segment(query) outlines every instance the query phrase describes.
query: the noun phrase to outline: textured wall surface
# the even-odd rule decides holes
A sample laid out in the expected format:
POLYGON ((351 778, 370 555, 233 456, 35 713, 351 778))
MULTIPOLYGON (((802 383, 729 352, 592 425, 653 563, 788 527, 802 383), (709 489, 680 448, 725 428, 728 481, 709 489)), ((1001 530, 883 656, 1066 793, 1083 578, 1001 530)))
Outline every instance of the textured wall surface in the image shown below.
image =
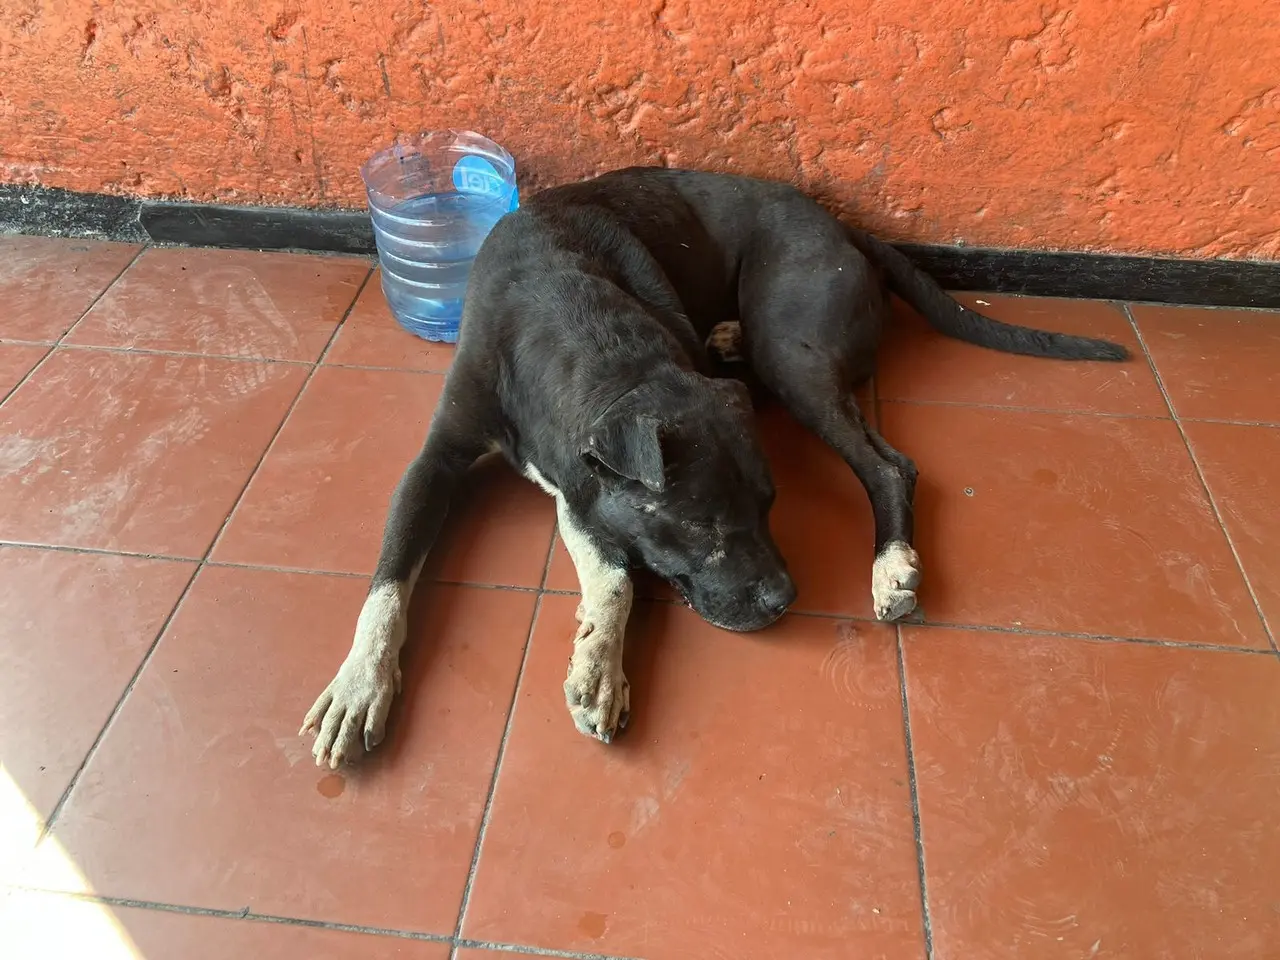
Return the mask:
POLYGON ((243 202, 349 206, 363 202, 357 165, 398 131, 461 125, 488 133, 517 155, 524 190, 632 163, 662 163, 747 172, 794 180, 865 224, 895 238, 1003 246, 1280 258, 1280 13, 1274 3, 1254 0, 625 0, 223 0, 153 1, 0 0, 0 180, 88 190, 243 202))

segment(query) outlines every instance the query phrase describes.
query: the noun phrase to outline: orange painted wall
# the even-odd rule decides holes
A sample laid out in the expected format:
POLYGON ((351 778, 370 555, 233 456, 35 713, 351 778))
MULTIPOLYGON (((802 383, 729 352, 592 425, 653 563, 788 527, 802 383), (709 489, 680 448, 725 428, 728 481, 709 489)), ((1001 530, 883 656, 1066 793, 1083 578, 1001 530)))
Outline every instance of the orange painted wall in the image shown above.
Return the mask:
POLYGON ((0 0, 0 180, 95 191, 259 203, 349 206, 363 202, 357 165, 397 131, 462 125, 490 134, 516 154, 525 190, 632 163, 669 163, 790 178, 886 236, 931 242, 1280 259, 1280 6, 1258 0, 468 0, 152 0, 0 0))

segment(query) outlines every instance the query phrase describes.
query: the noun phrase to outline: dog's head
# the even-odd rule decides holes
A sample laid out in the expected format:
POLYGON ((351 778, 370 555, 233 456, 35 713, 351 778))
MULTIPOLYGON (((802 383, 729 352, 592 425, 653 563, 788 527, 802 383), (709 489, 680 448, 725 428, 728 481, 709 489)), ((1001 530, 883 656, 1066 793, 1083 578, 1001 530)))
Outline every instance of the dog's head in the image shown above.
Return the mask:
POLYGON ((717 627, 742 631, 761 629, 776 620, 795 599, 796 590, 769 530, 768 515, 775 495, 768 467, 756 437, 749 395, 740 383, 682 374, 675 382, 643 385, 615 403, 589 427, 582 454, 599 480, 593 519, 638 561, 676 586, 694 610, 717 627))

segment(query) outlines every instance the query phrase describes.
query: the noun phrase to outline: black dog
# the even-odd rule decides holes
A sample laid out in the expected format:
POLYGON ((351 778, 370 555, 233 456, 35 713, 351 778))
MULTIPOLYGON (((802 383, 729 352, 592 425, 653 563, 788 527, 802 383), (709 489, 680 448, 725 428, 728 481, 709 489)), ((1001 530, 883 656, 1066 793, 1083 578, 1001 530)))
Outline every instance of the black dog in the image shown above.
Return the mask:
POLYGON ((912 545, 915 466, 867 425, 854 400, 853 387, 870 376, 892 289, 948 336, 1013 353, 1068 359, 1121 360, 1128 354, 1115 344, 1001 324, 958 305, 896 249, 840 222, 791 186, 738 177, 662 169, 630 169, 542 192, 497 224, 475 260, 456 354, 423 450, 409 467, 393 497, 379 560, 347 660, 306 717, 302 730, 317 729, 314 756, 332 766, 379 742, 400 675, 398 663, 410 593, 445 516, 453 489, 476 459, 495 450, 556 499, 559 530, 580 576, 582 598, 565 694, 578 729, 607 743, 627 718, 630 691, 622 670, 623 634, 633 598, 628 569, 643 565, 677 586, 693 609, 714 624, 730 630, 759 630, 783 614, 797 594, 767 525, 774 489, 754 431, 750 392, 707 351, 708 336, 735 329, 734 344, 759 382, 844 458, 870 495, 875 521, 874 606, 879 619, 895 619, 912 611, 921 569, 912 545))

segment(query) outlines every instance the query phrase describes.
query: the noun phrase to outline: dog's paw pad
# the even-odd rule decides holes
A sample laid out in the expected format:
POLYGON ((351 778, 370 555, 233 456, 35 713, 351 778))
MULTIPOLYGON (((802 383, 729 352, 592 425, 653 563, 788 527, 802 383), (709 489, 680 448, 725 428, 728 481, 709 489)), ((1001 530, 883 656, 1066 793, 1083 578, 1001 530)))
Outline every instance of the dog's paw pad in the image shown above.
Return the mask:
POLYGON ((608 643, 581 647, 575 651, 564 686, 566 702, 578 731, 608 744, 618 730, 625 726, 629 716, 629 683, 622 671, 620 658, 608 643))
POLYGON ((916 606, 916 591, 921 579, 919 556, 907 543, 895 541, 886 545, 874 562, 872 576, 873 606, 877 619, 885 621, 900 619, 910 613, 916 606))

